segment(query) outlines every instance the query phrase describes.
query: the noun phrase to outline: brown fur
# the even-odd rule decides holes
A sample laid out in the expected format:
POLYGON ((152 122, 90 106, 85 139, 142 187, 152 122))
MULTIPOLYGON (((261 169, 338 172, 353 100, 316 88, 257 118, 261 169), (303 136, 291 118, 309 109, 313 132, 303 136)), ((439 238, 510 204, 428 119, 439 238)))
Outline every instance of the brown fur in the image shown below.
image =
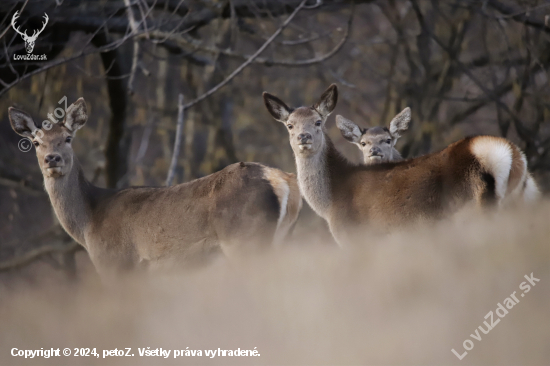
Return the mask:
POLYGON ((277 237, 284 236, 295 221, 301 206, 301 198, 295 194, 297 184, 295 176, 257 163, 236 163, 203 178, 169 187, 135 187, 119 190, 98 188, 87 181, 74 154, 69 140, 85 123, 87 118, 85 101, 81 98, 68 109, 65 122, 53 125, 50 131, 44 131, 39 140, 31 135, 37 129, 31 116, 24 112, 10 107, 9 113, 12 126, 17 133, 32 139, 37 146, 37 155, 44 178, 45 186, 56 214, 62 226, 75 240, 86 248, 94 265, 100 274, 105 276, 125 270, 175 266, 191 266, 206 262, 214 255, 222 253, 230 257, 237 257, 268 248, 277 237), (288 186, 287 209, 281 213, 281 199, 285 192, 284 185, 288 186), (57 161, 47 159, 54 156, 59 157, 57 161))
POLYGON ((471 139, 464 139, 439 152, 419 158, 396 163, 387 163, 368 167, 351 164, 337 152, 331 143, 328 148, 328 162, 330 173, 331 191, 335 205, 331 213, 335 220, 358 223, 398 223, 421 217, 437 217, 450 208, 482 194, 484 188, 480 178, 481 168, 468 149, 471 139))
MULTIPOLYGON (((513 190, 527 176, 525 162, 519 149, 506 139, 484 136, 466 138, 452 144, 442 151, 406 161, 381 163, 368 166, 352 164, 337 151, 326 132, 325 121, 336 105, 337 89, 333 83, 327 90, 313 108, 302 107, 292 110, 276 97, 264 92, 264 104, 275 119, 284 123, 289 131, 290 144, 295 154, 300 188, 305 199, 317 213, 327 221, 338 244, 350 241, 350 229, 359 227, 368 223, 376 226, 395 225, 420 219, 434 219, 455 211, 469 202, 474 202, 483 207, 500 204, 508 190, 513 190)), ((351 128, 345 128, 346 133, 357 135, 351 128)))
MULTIPOLYGON (((328 220, 337 240, 348 228, 368 223, 377 226, 397 225, 419 219, 436 219, 454 211, 472 201, 483 207, 498 203, 492 178, 486 167, 482 166, 470 149, 472 142, 484 136, 467 138, 452 144, 442 151, 406 161, 368 166, 353 165, 339 154, 326 135, 328 143, 327 150, 327 170, 330 174, 330 182, 332 202, 328 220)), ((508 189, 516 189, 519 181, 526 176, 518 154, 512 164, 508 189)), ((511 145, 507 140, 500 139, 511 145)))

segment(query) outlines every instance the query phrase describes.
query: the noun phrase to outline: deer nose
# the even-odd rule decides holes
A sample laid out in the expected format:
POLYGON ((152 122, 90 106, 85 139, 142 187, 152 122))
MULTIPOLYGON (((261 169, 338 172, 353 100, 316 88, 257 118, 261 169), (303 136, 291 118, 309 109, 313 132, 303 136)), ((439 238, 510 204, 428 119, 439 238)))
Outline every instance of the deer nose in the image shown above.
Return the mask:
POLYGON ((312 139, 312 137, 310 133, 303 133, 299 134, 298 137, 297 137, 299 141, 304 142, 312 139))
POLYGON ((61 162, 61 156, 57 154, 49 154, 45 156, 44 160, 46 164, 54 163, 58 163, 61 162))
POLYGON ((370 150, 371 155, 381 155, 381 149, 377 147, 372 147, 370 150))

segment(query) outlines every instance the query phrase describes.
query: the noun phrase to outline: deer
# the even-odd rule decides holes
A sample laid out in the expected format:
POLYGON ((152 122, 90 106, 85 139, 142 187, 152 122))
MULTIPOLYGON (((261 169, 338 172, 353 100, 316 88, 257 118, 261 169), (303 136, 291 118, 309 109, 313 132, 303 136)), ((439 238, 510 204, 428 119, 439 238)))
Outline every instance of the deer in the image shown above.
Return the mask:
POLYGON ((438 152, 407 160, 370 165, 350 163, 336 148, 327 133, 326 121, 336 106, 338 95, 337 85, 332 84, 311 107, 305 106, 293 109, 275 96, 264 91, 263 100, 266 108, 273 118, 286 126, 294 155, 300 192, 312 209, 327 222, 330 231, 339 246, 346 246, 358 238, 357 234, 367 226, 376 227, 380 225, 390 228, 423 219, 434 220, 456 211, 469 203, 482 208, 497 206, 508 197, 521 195, 525 201, 535 200, 539 193, 534 180, 530 178, 525 157, 518 147, 506 139, 492 136, 467 137, 452 144, 438 152))
MULTIPOLYGON (((404 160, 399 151, 395 149, 395 145, 401 134, 407 130, 411 119, 411 112, 409 107, 407 107, 392 119, 390 123, 389 128, 385 127, 362 128, 350 120, 340 115, 336 115, 336 124, 342 135, 345 139, 359 147, 363 155, 364 163, 366 165, 376 164, 386 162, 404 160)), ((533 202, 538 193, 538 188, 531 174, 527 173, 524 192, 527 202, 533 202)))
POLYGON ((295 175, 257 163, 243 162, 232 164, 217 172, 201 178, 169 187, 133 187, 121 189, 108 189, 95 186, 86 179, 72 146, 76 132, 84 126, 88 119, 86 102, 81 98, 68 107, 63 120, 38 131, 38 126, 28 112, 9 107, 9 117, 12 128, 18 134, 31 140, 34 145, 45 188, 56 216, 64 229, 74 240, 85 248, 95 268, 103 279, 129 272, 152 272, 181 267, 195 268, 215 257, 242 258, 277 245, 282 241, 296 221, 302 202, 295 175))
POLYGON ((48 15, 45 12, 43 17, 45 20, 42 24, 42 29, 38 30, 34 30, 32 35, 30 36, 27 35, 27 29, 23 33, 18 29, 21 27, 16 27, 16 21, 19 17, 18 10, 13 15, 11 24, 13 28, 17 33, 21 35, 25 43, 25 48, 27 53, 32 53, 34 48, 37 37, 42 33, 45 28, 47 24, 49 19, 48 15))
POLYGON ((403 132, 407 131, 411 118, 411 109, 407 107, 394 117, 389 124, 389 128, 377 126, 369 128, 362 128, 350 120, 340 115, 336 115, 336 124, 342 135, 346 140, 358 146, 363 155, 364 164, 369 165, 393 161, 399 161, 403 159, 399 151, 395 149, 395 145, 403 132))

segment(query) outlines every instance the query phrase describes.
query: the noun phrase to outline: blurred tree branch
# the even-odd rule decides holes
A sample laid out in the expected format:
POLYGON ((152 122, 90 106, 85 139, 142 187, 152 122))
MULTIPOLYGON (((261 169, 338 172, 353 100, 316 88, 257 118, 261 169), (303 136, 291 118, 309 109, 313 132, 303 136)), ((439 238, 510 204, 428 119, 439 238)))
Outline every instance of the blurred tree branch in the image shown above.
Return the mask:
POLYGON ((7 187, 19 189, 31 195, 36 196, 42 196, 46 194, 43 188, 32 180, 23 179, 19 177, 17 177, 10 173, 4 172, 0 172, 0 185, 7 187))
MULTIPOLYGON (((69 276, 74 277, 75 273, 74 262, 74 255, 78 250, 85 250, 81 245, 73 241, 58 225, 54 225, 44 232, 34 236, 25 240, 27 242, 34 242, 39 243, 39 246, 19 255, 13 257, 4 261, 0 262, 0 272, 14 270, 23 267, 32 263, 39 259, 57 254, 62 256, 63 263, 60 267, 57 262, 51 262, 55 266, 67 270, 69 276)), ((22 243, 18 243, 10 246, 20 247, 22 243)))
MULTIPOLYGON (((286 60, 275 60, 266 58, 258 57, 253 58, 252 62, 256 64, 261 64, 267 66, 304 67, 323 62, 329 59, 339 51, 348 39, 353 19, 353 6, 352 8, 346 30, 340 41, 327 53, 310 59, 302 60, 284 61, 286 60)), ((249 55, 244 55, 228 49, 222 49, 211 46, 206 46, 195 40, 189 37, 180 36, 172 34, 168 34, 160 32, 153 32, 149 35, 155 38, 169 39, 182 46, 190 46, 194 49, 214 54, 221 54, 227 56, 238 58, 246 60, 252 57, 249 55)))
POLYGON ((451 58, 452 62, 456 64, 458 68, 474 82, 480 90, 490 98, 511 117, 515 124, 518 133, 522 139, 528 143, 532 143, 535 137, 532 132, 527 129, 522 123, 517 116, 493 91, 489 89, 462 63, 456 58, 452 49, 448 46, 428 28, 424 20, 424 18, 416 0, 411 0, 412 5, 422 29, 426 31, 430 36, 451 58))
MULTIPOLYGON (((511 7, 496 0, 488 0, 487 4, 505 16, 523 24, 530 26, 550 34, 550 27, 545 24, 544 21, 536 19, 528 14, 526 14, 535 9, 529 9, 521 10, 515 9, 511 7)), ((550 6, 549 4, 543 4, 544 8, 550 6)))
POLYGON ((269 45, 282 31, 290 22, 303 7, 308 0, 302 0, 300 3, 284 22, 262 46, 242 64, 221 82, 209 90, 193 100, 189 102, 184 105, 184 109, 187 109, 203 100, 213 94, 225 85, 230 81, 250 64, 266 49, 269 45))
POLYGON ((79 250, 84 250, 84 248, 75 242, 69 244, 60 242, 57 243, 40 246, 31 250, 20 256, 1 262, 0 263, 0 272, 12 270, 25 266, 47 255, 56 254, 64 254, 78 251, 79 250))

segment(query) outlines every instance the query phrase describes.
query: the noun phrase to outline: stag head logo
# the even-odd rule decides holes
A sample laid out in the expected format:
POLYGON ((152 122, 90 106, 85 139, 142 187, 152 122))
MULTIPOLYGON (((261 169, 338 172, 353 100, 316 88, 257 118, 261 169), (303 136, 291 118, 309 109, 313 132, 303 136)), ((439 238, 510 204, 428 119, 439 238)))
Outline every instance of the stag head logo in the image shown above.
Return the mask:
POLYGON ((21 35, 25 43, 26 52, 31 54, 34 48, 37 37, 41 34, 49 20, 48 16, 45 12, 44 17, 45 21, 43 22, 42 29, 38 30, 34 30, 32 35, 30 36, 27 35, 27 30, 21 32, 17 26, 16 28, 15 21, 19 18, 18 11, 16 11, 12 18, 12 24, 11 22, 13 28, 17 33, 21 35))

